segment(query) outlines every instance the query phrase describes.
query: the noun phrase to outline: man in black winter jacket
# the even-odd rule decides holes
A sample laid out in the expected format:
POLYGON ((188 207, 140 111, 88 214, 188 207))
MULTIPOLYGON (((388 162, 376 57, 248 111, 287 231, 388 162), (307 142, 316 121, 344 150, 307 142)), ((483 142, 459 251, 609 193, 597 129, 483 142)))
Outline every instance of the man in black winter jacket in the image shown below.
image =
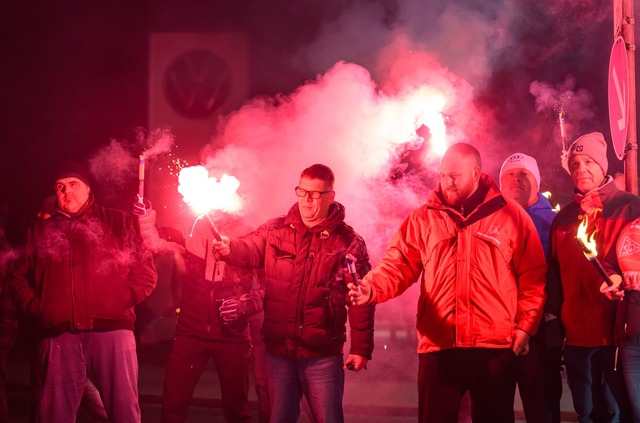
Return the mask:
POLYGON ((343 422, 342 398, 344 387, 344 369, 359 371, 365 368, 373 349, 373 331, 374 305, 349 307, 347 284, 351 279, 345 260, 348 254, 354 257, 358 273, 362 276, 371 268, 364 240, 346 223, 344 206, 335 201, 334 174, 326 165, 316 164, 304 170, 295 191, 298 201, 285 216, 270 220, 248 235, 235 239, 226 238, 213 244, 217 252, 230 264, 265 270, 265 291, 263 335, 267 351, 268 386, 271 405, 271 423, 296 422, 300 413, 300 401, 305 395, 315 421, 343 422), (343 356, 347 317, 350 324, 351 349, 345 363, 343 356))
POLYGON ((34 370, 36 379, 42 383, 37 404, 37 419, 41 422, 75 422, 87 379, 91 379, 97 387, 110 420, 121 422, 139 422, 141 418, 138 402, 138 365, 133 330, 135 317, 134 306, 149 296, 155 287, 157 277, 151 254, 142 243, 137 222, 130 214, 100 206, 93 197, 87 171, 77 163, 67 162, 57 172, 54 185, 57 202, 55 213, 48 219, 38 222, 28 243, 25 258, 17 262, 10 284, 17 305, 22 312, 32 319, 38 330, 39 342, 34 370))

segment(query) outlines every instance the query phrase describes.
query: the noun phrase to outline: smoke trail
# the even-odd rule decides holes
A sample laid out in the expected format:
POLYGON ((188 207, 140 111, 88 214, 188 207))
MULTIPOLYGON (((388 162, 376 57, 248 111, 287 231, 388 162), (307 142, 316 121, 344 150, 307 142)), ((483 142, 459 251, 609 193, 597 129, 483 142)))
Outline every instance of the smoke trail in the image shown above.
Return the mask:
POLYGON ((89 159, 89 169, 95 179, 104 186, 109 186, 115 188, 115 190, 121 190, 137 178, 135 171, 137 164, 137 160, 133 153, 134 148, 131 143, 124 141, 119 141, 112 139, 109 144, 98 149, 89 159))
POLYGON ((536 111, 541 113, 557 115, 562 111, 570 129, 567 134, 567 138, 571 140, 575 139, 584 129, 586 123, 590 122, 595 116, 592 103, 593 97, 586 89, 582 88, 576 89, 576 79, 571 75, 567 75, 562 83, 554 85, 548 83, 537 81, 533 81, 530 86, 530 92, 535 98, 536 111))
POLYGON ((158 128, 146 134, 144 128, 137 128, 137 139, 138 143, 144 150, 142 154, 148 159, 154 158, 157 155, 169 153, 175 142, 175 138, 170 129, 168 128, 158 128))
MULTIPOLYGON (((136 138, 133 142, 126 140, 119 141, 114 139, 110 140, 109 144, 99 148, 92 154, 88 160, 90 172, 102 190, 101 195, 101 201, 108 203, 114 203, 126 204, 130 199, 123 199, 122 192, 129 192, 131 187, 138 181, 138 173, 139 155, 144 153, 146 164, 152 164, 161 157, 168 157, 174 144, 175 139, 169 128, 158 128, 148 133, 144 128, 136 128, 136 138)), ((133 190, 131 194, 133 200, 133 190)))

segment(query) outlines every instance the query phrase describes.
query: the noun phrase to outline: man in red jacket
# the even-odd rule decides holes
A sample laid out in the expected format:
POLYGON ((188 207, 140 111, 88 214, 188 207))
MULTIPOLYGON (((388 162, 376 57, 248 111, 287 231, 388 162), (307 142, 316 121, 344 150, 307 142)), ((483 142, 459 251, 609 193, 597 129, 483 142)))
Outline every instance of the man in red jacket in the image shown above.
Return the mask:
POLYGON ((233 265, 265 269, 265 293, 263 334, 267 353, 267 374, 272 423, 294 423, 298 420, 302 395, 306 398, 315 421, 343 423, 342 397, 344 389, 344 368, 359 371, 365 368, 373 349, 373 305, 349 307, 347 283, 350 278, 345 261, 347 254, 351 254, 356 260, 357 271, 363 274, 370 268, 366 247, 362 238, 344 222, 345 208, 335 200, 333 171, 325 165, 315 164, 304 170, 295 191, 299 201, 292 206, 287 215, 269 221, 250 234, 240 238, 215 242, 214 246, 223 259, 233 265), (347 316, 351 331, 351 350, 345 363, 343 359, 347 316))
POLYGON ((599 273, 587 260, 575 239, 579 223, 588 219, 587 235, 595 234, 598 257, 604 261, 615 261, 615 243, 623 227, 640 215, 640 199, 635 195, 618 190, 611 176, 607 176, 607 146, 602 133, 594 132, 579 137, 569 148, 567 166, 575 187, 574 201, 562 208, 552 223, 549 250, 549 288, 561 292, 561 300, 553 307, 546 307, 545 312, 560 317, 565 330, 565 342, 564 353, 569 387, 571 391, 574 407, 581 422, 602 421, 628 421, 629 407, 621 372, 615 370, 616 350, 613 330, 616 312, 616 303, 609 300, 599 292, 603 280, 599 273))
POLYGON ((33 319, 39 333, 38 353, 34 367, 41 374, 35 377, 42 382, 41 395, 37 400, 37 419, 41 422, 75 422, 87 379, 91 379, 98 389, 110 419, 119 422, 139 422, 141 417, 138 402, 138 365, 133 330, 135 317, 134 306, 149 296, 156 284, 157 276, 150 253, 142 244, 137 222, 132 215, 98 205, 92 194, 87 170, 77 163, 67 162, 58 170, 54 185, 57 202, 56 212, 48 219, 37 222, 27 246, 25 258, 17 263, 10 283, 18 308, 33 319))
POLYGON ((350 293, 354 304, 380 303, 400 295, 413 283, 419 282, 421 287, 417 310, 419 369, 418 379, 419 419, 420 423, 443 423, 457 421, 462 396, 468 391, 472 400, 472 418, 475 423, 514 423, 513 405, 516 382, 517 356, 528 352, 528 340, 536 331, 542 315, 546 269, 544 253, 534 224, 523 208, 515 202, 506 200, 489 176, 483 173, 479 151, 469 144, 459 143, 451 146, 443 156, 440 167, 440 183, 427 202, 409 215, 393 238, 378 266, 364 277, 358 290, 352 283, 350 293))

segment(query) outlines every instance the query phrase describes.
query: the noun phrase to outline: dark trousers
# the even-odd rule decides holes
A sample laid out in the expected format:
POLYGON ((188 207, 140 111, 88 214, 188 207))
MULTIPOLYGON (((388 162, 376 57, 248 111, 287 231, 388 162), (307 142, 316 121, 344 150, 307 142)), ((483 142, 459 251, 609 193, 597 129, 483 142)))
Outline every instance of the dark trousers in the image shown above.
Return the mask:
MULTIPOLYGON (((551 423, 552 419, 552 412, 550 404, 549 373, 547 369, 547 352, 543 342, 539 342, 535 336, 530 341, 529 346, 530 348, 528 353, 518 357, 518 375, 517 382, 525 417, 527 423, 551 423)), ((557 376, 561 385, 560 371, 558 368, 557 376)))
POLYGON ((437 352, 420 354, 419 359, 418 389, 419 401, 419 423, 457 423, 461 399, 468 390, 472 401, 472 419, 474 423, 514 423, 513 403, 515 394, 517 361, 512 349, 462 348, 453 348, 437 352))
POLYGON ((189 407, 198 381, 204 370, 210 358, 213 359, 220 383, 224 418, 228 422, 251 422, 252 418, 248 406, 249 374, 251 358, 251 346, 249 341, 239 343, 207 341, 189 337, 179 336, 175 339, 172 350, 169 356, 165 376, 163 394, 163 405, 161 421, 166 423, 183 422, 187 420, 189 407))
POLYGON ((547 385, 546 389, 552 418, 552 423, 561 423, 561 408, 560 404, 563 393, 563 384, 561 375, 562 369, 562 359, 563 353, 562 346, 546 347, 545 355, 547 378, 547 385))
POLYGON ((261 312, 249 318, 249 323, 253 348, 254 361, 253 366, 254 383, 258 401, 258 415, 260 423, 270 423, 270 404, 268 391, 266 357, 266 348, 261 331, 264 319, 264 313, 261 312))

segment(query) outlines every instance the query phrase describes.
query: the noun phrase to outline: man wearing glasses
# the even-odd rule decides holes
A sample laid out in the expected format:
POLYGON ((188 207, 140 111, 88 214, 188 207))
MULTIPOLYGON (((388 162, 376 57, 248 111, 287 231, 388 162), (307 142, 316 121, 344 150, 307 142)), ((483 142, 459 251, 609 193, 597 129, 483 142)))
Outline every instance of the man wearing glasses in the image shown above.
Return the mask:
POLYGON ((315 164, 302 171, 299 184, 295 189, 298 200, 285 216, 270 220, 248 235, 237 239, 226 238, 213 244, 216 251, 231 265, 265 269, 265 319, 262 331, 267 351, 267 370, 272 423, 296 422, 300 414, 300 402, 304 394, 315 421, 343 423, 342 397, 344 389, 344 370, 349 369, 357 372, 365 368, 373 349, 374 305, 349 306, 347 283, 352 281, 344 259, 349 254, 355 258, 357 273, 361 276, 368 272, 370 265, 364 240, 345 221, 345 207, 335 201, 334 174, 330 168, 321 164, 315 164), (343 356, 347 317, 350 325, 351 350, 345 362, 343 356))

